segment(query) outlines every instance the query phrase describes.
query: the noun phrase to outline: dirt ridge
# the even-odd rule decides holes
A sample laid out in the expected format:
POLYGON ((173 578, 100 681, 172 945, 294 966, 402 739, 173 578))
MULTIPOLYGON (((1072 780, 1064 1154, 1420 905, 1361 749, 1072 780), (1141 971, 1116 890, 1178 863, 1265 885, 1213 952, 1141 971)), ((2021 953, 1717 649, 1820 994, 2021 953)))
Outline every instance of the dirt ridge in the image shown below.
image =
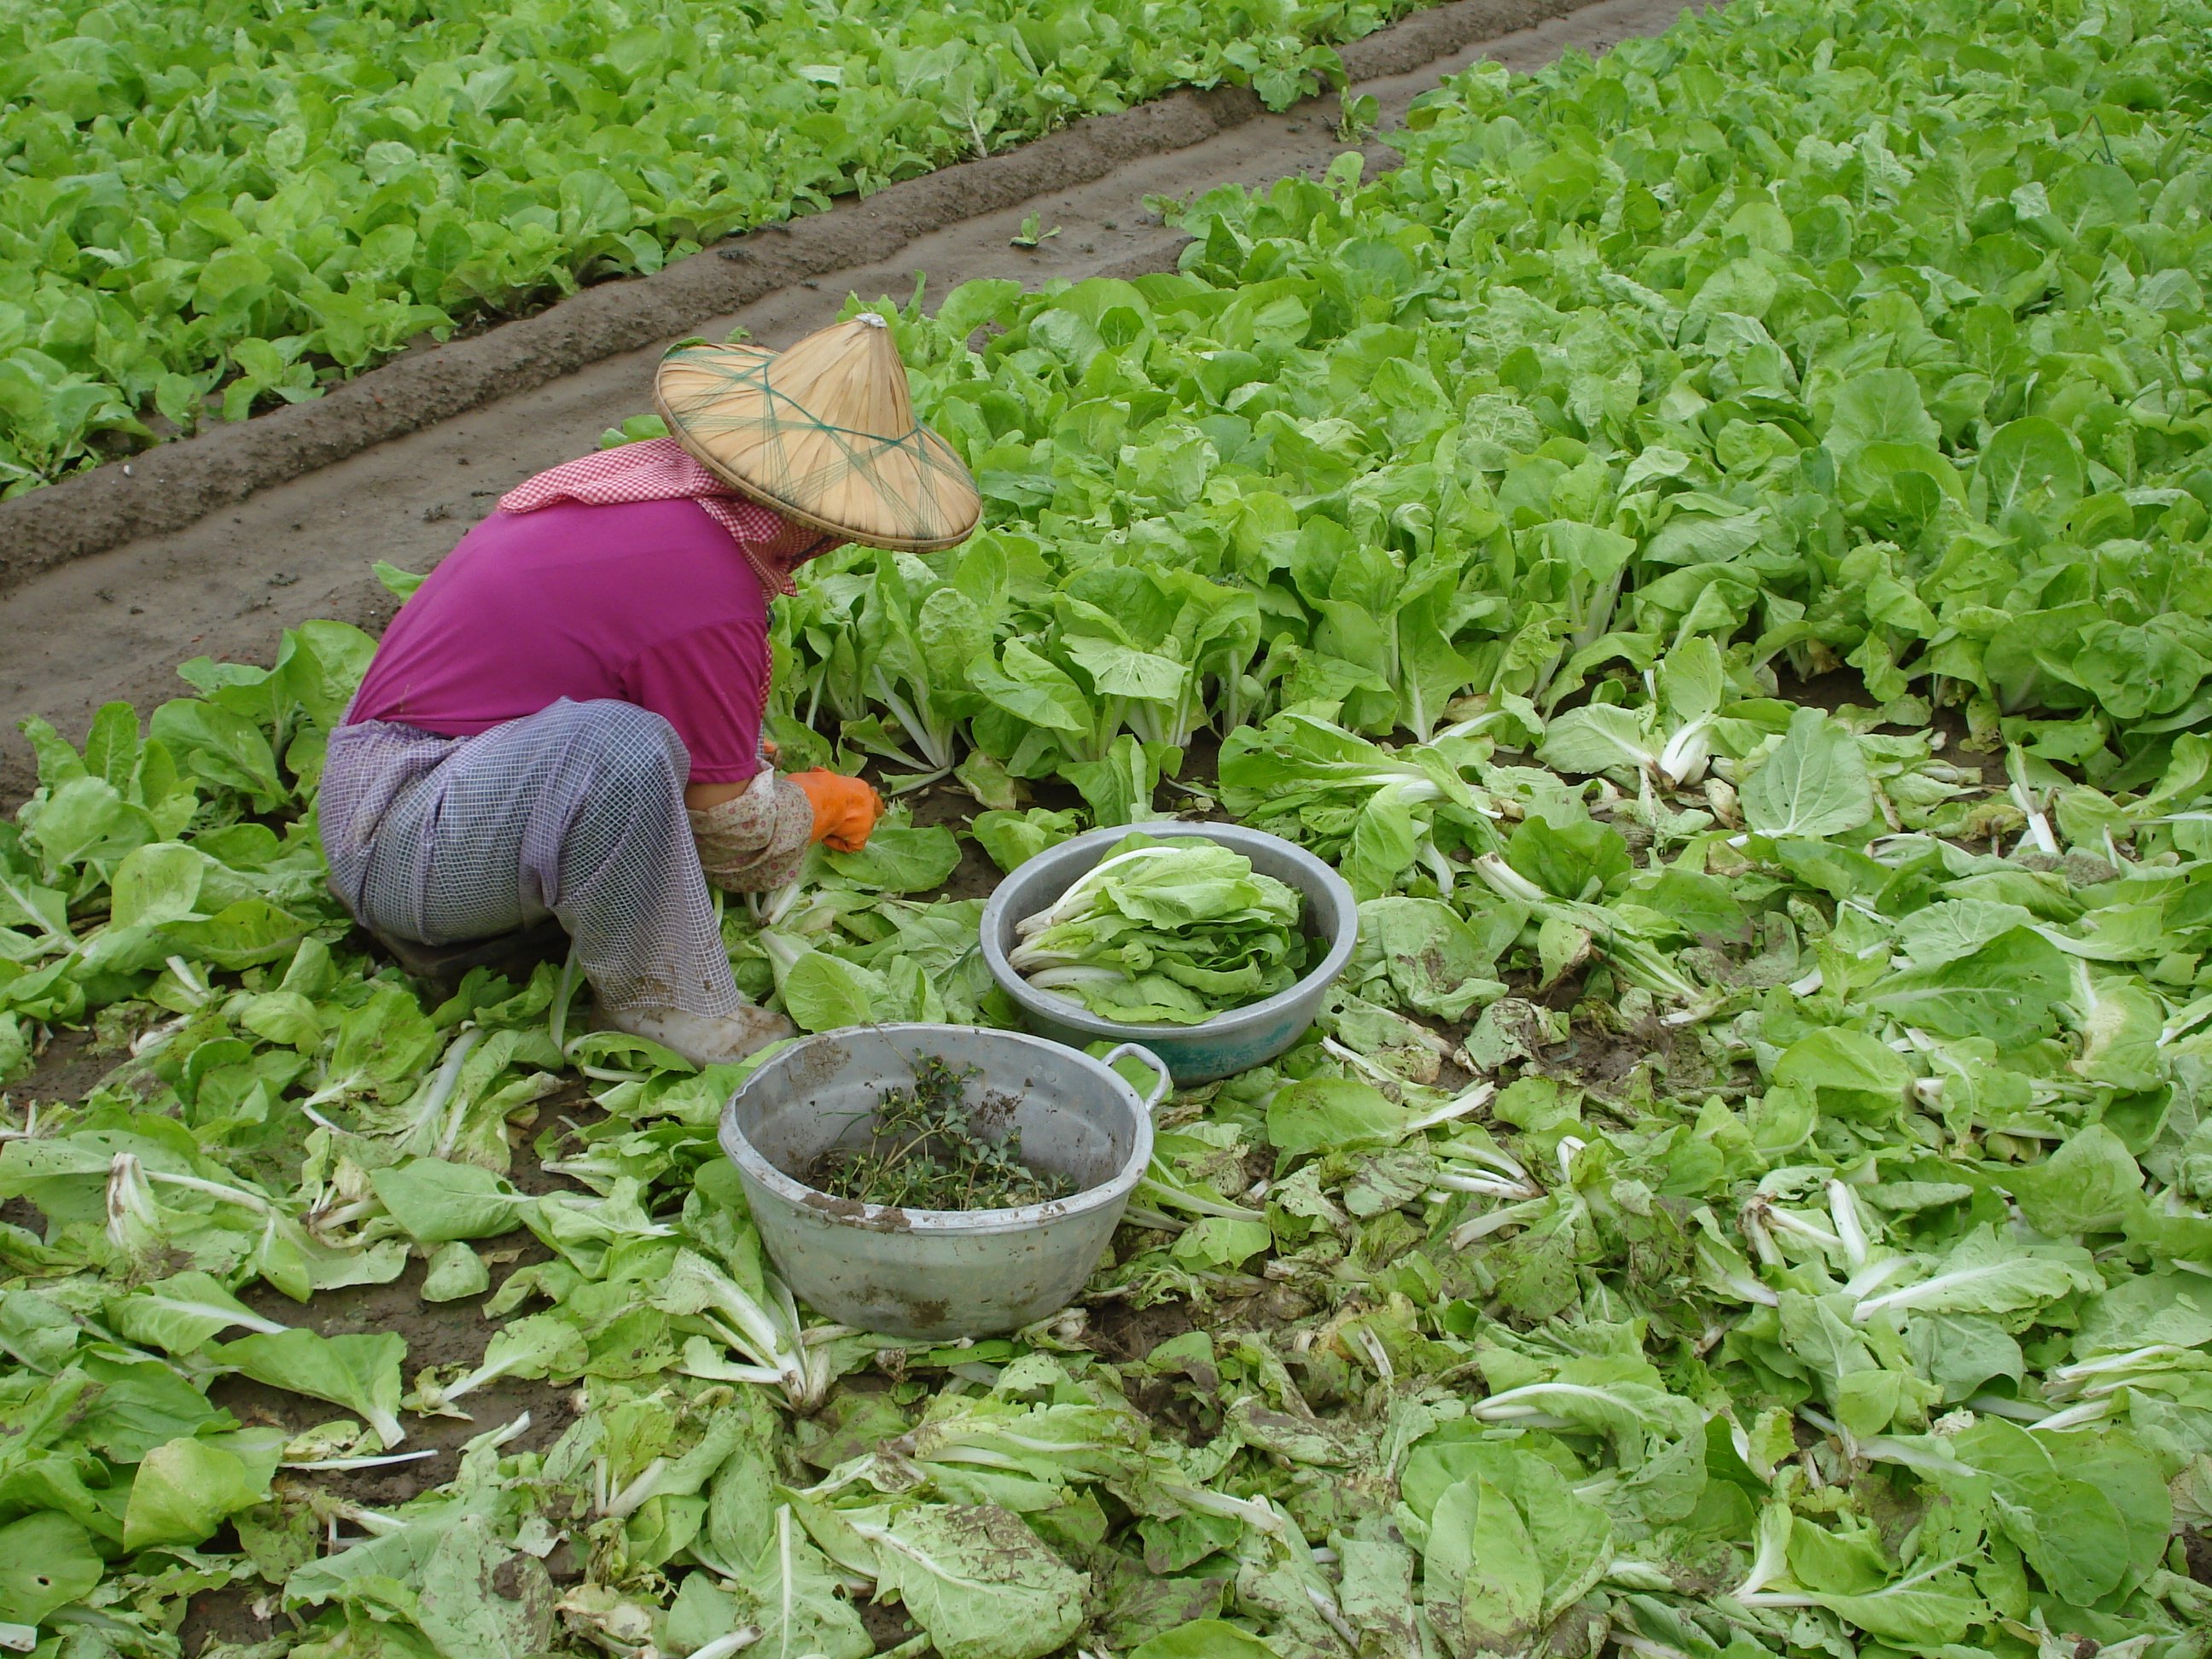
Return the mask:
MULTIPOLYGON (((645 276, 598 283, 536 313, 459 340, 406 353, 311 400, 139 453, 0 503, 0 592, 64 562, 187 526, 250 495, 618 354, 680 334, 702 319, 732 312, 774 291, 852 266, 857 253, 885 258, 923 234, 1050 192, 1100 179, 1134 160, 1194 145, 1264 113, 1259 99, 1247 88, 1178 91, 1115 114, 1087 118, 999 155, 947 167, 860 198, 842 198, 830 211, 744 233, 645 276)), ((1450 0, 1339 48, 1352 83, 1407 72, 1470 43, 1577 10, 1586 0, 1450 0)))

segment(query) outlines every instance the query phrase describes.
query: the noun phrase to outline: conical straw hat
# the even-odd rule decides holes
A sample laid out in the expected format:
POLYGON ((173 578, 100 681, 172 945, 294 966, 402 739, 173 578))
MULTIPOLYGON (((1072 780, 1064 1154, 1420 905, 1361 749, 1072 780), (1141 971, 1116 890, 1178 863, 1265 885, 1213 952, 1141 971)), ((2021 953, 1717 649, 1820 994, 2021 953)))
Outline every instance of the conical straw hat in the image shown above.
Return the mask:
POLYGON ((981 516, 980 494, 966 467, 941 438, 915 421, 903 365, 884 319, 865 313, 811 335, 780 354, 744 345, 683 347, 665 357, 656 377, 655 402, 672 435, 699 461, 735 488, 794 519, 844 538, 884 548, 921 551, 950 546, 968 537, 981 516))

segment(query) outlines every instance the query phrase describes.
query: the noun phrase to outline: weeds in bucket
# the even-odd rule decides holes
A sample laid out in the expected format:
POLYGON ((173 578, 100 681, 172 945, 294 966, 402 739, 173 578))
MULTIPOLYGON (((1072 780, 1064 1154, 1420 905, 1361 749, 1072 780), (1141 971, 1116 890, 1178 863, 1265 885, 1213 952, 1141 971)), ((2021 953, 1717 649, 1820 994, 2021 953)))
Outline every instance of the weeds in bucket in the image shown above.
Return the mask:
POLYGON ((966 1083, 979 1074, 976 1068, 957 1069, 939 1056, 918 1059, 912 1085, 886 1089, 876 1105, 872 1137, 865 1146, 834 1146, 817 1158, 799 1178, 832 1196, 876 1205, 943 1210, 971 1210, 1015 1207, 1070 1196, 1077 1186, 1066 1177, 1034 1170, 1020 1161, 1020 1130, 1009 1125, 1001 1137, 988 1139, 968 1097, 966 1083))

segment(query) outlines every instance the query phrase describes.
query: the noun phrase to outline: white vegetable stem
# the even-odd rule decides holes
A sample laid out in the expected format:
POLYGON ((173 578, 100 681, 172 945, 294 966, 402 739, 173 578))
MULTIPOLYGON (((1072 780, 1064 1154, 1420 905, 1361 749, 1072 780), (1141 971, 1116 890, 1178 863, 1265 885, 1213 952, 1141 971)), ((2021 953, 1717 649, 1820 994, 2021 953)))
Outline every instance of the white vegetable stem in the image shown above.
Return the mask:
POLYGON ((680 1251, 662 1285, 661 1299, 664 1306, 702 1318, 726 1343, 775 1376, 796 1408, 808 1412, 821 1402, 830 1382, 826 1359, 805 1349, 795 1304, 787 1289, 772 1275, 763 1275, 763 1286, 775 1304, 766 1308, 704 1258, 688 1249, 680 1251))
POLYGON ((1447 1191, 1492 1197, 1516 1201, 1541 1196, 1539 1190, 1532 1185, 1490 1176, 1466 1175, 1446 1170, 1440 1171, 1431 1178, 1434 1185, 1447 1191))
POLYGON ((1181 850, 1173 847, 1149 847, 1136 848, 1104 860, 1071 884, 1052 905, 1017 923, 1017 932, 1025 939, 1079 913, 1109 872, 1133 861, 1170 854, 1181 850))
POLYGON ((1476 1084, 1449 1101, 1424 1113, 1418 1114, 1407 1122, 1406 1130, 1408 1134, 1423 1133, 1471 1115, 1490 1101, 1497 1092, 1497 1085, 1486 1080, 1476 1084))
MULTIPOLYGON (((725 1637, 716 1637, 702 1648, 692 1648, 690 1659, 729 1659, 732 1652, 742 1652, 761 1638, 761 1626, 755 1624, 742 1624, 725 1637)), ((790 1590, 785 1590, 785 1595, 790 1595, 790 1590)))
POLYGON ((1209 1194, 1194 1192, 1181 1184, 1156 1152, 1138 1188, 1165 1206, 1204 1216, 1255 1221, 1265 1220, 1265 1212, 1215 1198, 1209 1194))
POLYGON ((1048 952, 1032 952, 1026 945, 1010 954, 1009 962, 1018 972, 1023 972, 1035 988, 1054 989, 1083 984, 1118 984, 1125 982, 1128 975, 1115 969, 1073 962, 1063 956, 1048 952), (1048 962, 1054 965, 1031 967, 1048 962))
MULTIPOLYGON (((143 1173, 149 1182, 198 1192, 264 1214, 271 1212, 274 1206, 265 1197, 239 1188, 197 1177, 146 1169, 143 1173)), ((119 1153, 116 1155, 116 1163, 133 1155, 119 1153)))
POLYGON ((279 1468, 294 1470, 319 1470, 348 1471, 396 1465, 440 1455, 436 1447, 410 1452, 319 1460, 286 1461, 280 1463, 279 1468))
POLYGON ((688 1659, 726 1659, 755 1644, 762 1638, 763 1632, 757 1626, 741 1626, 693 1650, 688 1659))

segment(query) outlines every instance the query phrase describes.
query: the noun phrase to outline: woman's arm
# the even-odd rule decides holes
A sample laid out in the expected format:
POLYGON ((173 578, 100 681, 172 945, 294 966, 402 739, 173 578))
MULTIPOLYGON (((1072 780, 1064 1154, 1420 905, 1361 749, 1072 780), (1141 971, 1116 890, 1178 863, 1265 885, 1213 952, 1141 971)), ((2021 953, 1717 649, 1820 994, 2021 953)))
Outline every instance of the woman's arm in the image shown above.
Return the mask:
POLYGON ((802 790, 771 769, 764 769, 746 782, 736 785, 709 784, 686 788, 687 806, 697 790, 716 790, 720 797, 708 807, 690 806, 689 819, 703 872, 710 884, 728 890, 758 892, 793 879, 812 839, 815 817, 811 801, 802 790))
POLYGON ((686 789, 690 821, 703 869, 711 884, 730 890, 763 890, 793 878, 808 845, 818 842, 841 851, 856 851, 866 843, 882 808, 881 798, 864 781, 815 769, 788 776, 765 768, 743 785, 702 785, 686 789), (705 807, 690 805, 695 795, 709 791, 715 798, 705 807))

